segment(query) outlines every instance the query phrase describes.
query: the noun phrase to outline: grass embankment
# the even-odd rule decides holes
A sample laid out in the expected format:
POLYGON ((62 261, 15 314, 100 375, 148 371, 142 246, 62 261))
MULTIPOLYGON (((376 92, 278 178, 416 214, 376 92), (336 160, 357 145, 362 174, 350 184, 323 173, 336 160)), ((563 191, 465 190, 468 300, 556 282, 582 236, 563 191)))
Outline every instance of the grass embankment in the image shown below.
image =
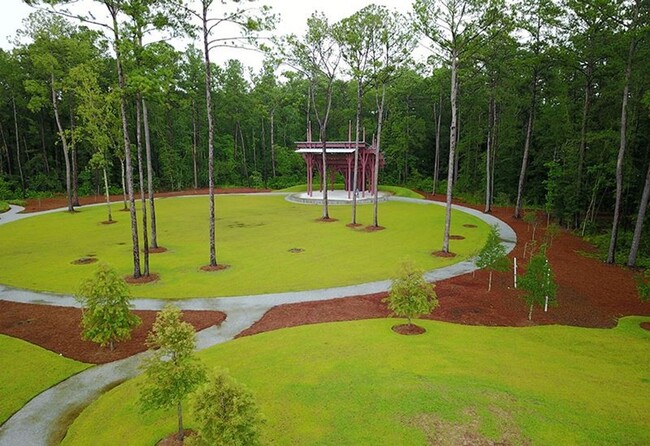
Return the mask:
MULTIPOLYGON (((404 445, 479 443, 486 439, 512 444, 584 444, 595 445, 650 444, 648 387, 650 382, 650 332, 640 329, 639 323, 650 318, 629 317, 621 320, 617 328, 609 330, 554 326, 522 328, 473 327, 430 321, 417 321, 428 330, 421 336, 400 336, 389 329, 397 321, 384 319, 304 326, 251 336, 210 348, 200 355, 209 366, 227 367, 233 376, 252 388, 268 421, 263 433, 267 444, 288 445, 314 444, 333 445, 347 444, 404 445)), ((113 389, 87 408, 72 426, 63 444, 112 445, 118 437, 133 445, 150 445, 175 430, 175 411, 141 414, 137 411, 137 379, 113 389)), ((193 421, 187 409, 187 426, 193 421)))
POLYGON ((24 405, 32 398, 43 391, 68 377, 89 367, 90 365, 68 359, 24 341, 4 335, 0 335, 0 385, 0 424, 4 423, 10 416, 24 405))
MULTIPOLYGON (((151 255, 151 271, 160 274, 159 282, 131 287, 134 296, 172 298, 242 295, 333 287, 386 279, 392 276, 400 262, 408 258, 427 271, 469 258, 484 244, 489 227, 477 218, 461 212, 454 213, 452 233, 466 236, 465 240, 451 240, 451 250, 459 255, 454 258, 431 257, 431 252, 441 249, 444 223, 444 208, 439 206, 394 202, 380 203, 379 220, 386 230, 373 232, 345 227, 351 217, 351 207, 345 206, 331 207, 330 216, 339 220, 332 223, 317 222, 322 207, 290 203, 280 196, 217 196, 216 238, 218 262, 230 265, 228 269, 217 272, 202 272, 199 267, 208 264, 208 200, 204 197, 157 199, 158 240, 169 252, 151 255), (463 224, 475 224, 479 228, 466 228, 463 224)), ((61 293, 74 293, 82 278, 92 276, 95 265, 76 265, 71 262, 88 256, 109 263, 125 276, 133 272, 129 215, 119 211, 120 203, 113 205, 113 216, 119 222, 111 225, 100 224, 106 217, 105 206, 84 207, 77 213, 60 212, 30 218, 0 226, 0 265, 0 283, 17 287, 61 293)), ((368 225, 372 222, 372 206, 365 205, 358 208, 358 222, 368 225)))

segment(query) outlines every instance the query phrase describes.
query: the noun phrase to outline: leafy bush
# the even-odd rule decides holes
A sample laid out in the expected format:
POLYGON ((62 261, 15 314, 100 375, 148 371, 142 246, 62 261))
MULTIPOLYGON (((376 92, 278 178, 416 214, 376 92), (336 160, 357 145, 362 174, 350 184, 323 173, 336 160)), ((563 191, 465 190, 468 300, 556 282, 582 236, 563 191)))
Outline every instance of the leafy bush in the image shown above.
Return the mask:
POLYGON ((10 208, 9 204, 7 202, 1 201, 0 202, 0 213, 2 213, 7 212, 10 208))
POLYGON ((409 325, 412 325, 412 319, 429 313, 438 306, 438 300, 434 289, 436 285, 426 282, 423 275, 423 271, 414 266, 410 261, 402 264, 400 271, 397 276, 393 281, 389 294, 383 301, 394 314, 400 317, 406 317, 409 325))

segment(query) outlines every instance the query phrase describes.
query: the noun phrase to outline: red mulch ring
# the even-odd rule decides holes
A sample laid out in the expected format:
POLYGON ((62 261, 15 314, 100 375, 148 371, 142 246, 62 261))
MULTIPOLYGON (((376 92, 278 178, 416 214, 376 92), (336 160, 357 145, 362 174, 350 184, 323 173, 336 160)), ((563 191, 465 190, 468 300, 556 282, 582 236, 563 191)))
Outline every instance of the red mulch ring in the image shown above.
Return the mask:
POLYGON ((465 238, 464 236, 460 235, 450 235, 449 238, 451 240, 464 240, 465 238))
POLYGON ((650 331, 650 322, 642 322, 640 325, 640 327, 646 330, 650 331))
POLYGON ((359 223, 348 223, 346 226, 350 228, 356 228, 364 225, 361 224, 359 223))
POLYGON ((134 278, 133 276, 129 275, 125 276, 124 279, 128 284, 137 285, 151 283, 156 282, 159 278, 159 274, 155 273, 151 273, 147 276, 143 275, 138 278, 134 278))
POLYGON ((104 220, 106 221, 102 221, 101 224, 105 225, 109 225, 117 223, 117 221, 115 220, 104 220))
POLYGON ((427 331, 422 327, 418 326, 414 324, 400 324, 392 327, 392 330, 397 333, 403 335, 417 335, 425 333, 427 331))
POLYGON ((386 228, 382 226, 378 226, 370 225, 368 226, 367 226, 363 229, 367 232, 373 232, 385 230, 386 228))
POLYGON ((334 218, 329 217, 325 218, 322 217, 315 220, 317 222, 321 222, 326 223, 335 222, 339 220, 334 218))
POLYGON ((293 253, 300 253, 305 251, 304 249, 300 248, 292 248, 288 250, 288 252, 293 253))
POLYGON ((168 251, 167 248, 159 246, 155 248, 149 248, 149 253, 152 254, 163 253, 168 251))
POLYGON ((471 224, 463 224, 463 227, 468 228, 477 228, 477 225, 471 224))
MULTIPOLYGON (((108 347, 100 348, 97 344, 81 339, 81 310, 76 308, 17 303, 0 300, 0 333, 22 339, 73 359, 84 362, 97 364, 106 363, 125 358, 146 350, 145 339, 155 319, 156 312, 135 310, 134 313, 140 317, 142 322, 132 333, 131 340, 117 343, 113 352, 108 347)), ((221 324, 227 317, 224 313, 217 311, 183 311, 183 320, 193 325, 197 331, 215 325, 221 324)))
POLYGON ((455 253, 451 252, 437 251, 435 251, 430 254, 436 257, 451 258, 455 257, 456 255, 455 253))
POLYGON ((206 265, 201 267, 200 269, 201 271, 210 272, 214 272, 224 270, 230 267, 230 265, 224 264, 218 264, 216 265, 206 265))
POLYGON ((71 264, 78 265, 83 265, 90 264, 94 263, 98 261, 98 259, 94 257, 82 257, 71 262, 71 264))
MULTIPOLYGON (((155 446, 183 446, 184 442, 178 439, 178 432, 174 432, 161 440, 155 446)), ((196 434, 193 430, 185 429, 184 434, 185 439, 196 434)))

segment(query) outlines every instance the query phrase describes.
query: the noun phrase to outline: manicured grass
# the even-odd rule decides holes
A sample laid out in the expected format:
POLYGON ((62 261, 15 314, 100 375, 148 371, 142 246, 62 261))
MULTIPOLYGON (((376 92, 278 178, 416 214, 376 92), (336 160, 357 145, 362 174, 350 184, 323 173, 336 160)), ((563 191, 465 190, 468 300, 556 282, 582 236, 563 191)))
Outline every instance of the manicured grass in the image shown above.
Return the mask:
POLYGON ((0 394, 0 424, 4 423, 10 416, 38 394, 68 377, 89 367, 90 365, 68 359, 24 341, 0 334, 0 394))
MULTIPOLYGON (((328 445, 354 444, 391 445, 458 444, 463 439, 475 443, 482 438, 513 444, 538 444, 631 445, 650 444, 649 392, 650 378, 650 332, 641 329, 638 324, 650 318, 630 317, 622 319, 617 328, 609 330, 554 326, 519 328, 473 327, 430 321, 417 321, 428 330, 421 336, 402 336, 390 331, 396 321, 386 319, 303 326, 243 338, 208 349, 200 355, 209 366, 224 367, 253 390, 268 422, 264 430, 266 444, 285 445, 317 444, 328 445)), ((117 438, 128 438, 131 445, 150 445, 175 429, 175 411, 141 414, 137 411, 137 379, 113 389, 87 408, 71 427, 63 444, 83 444, 112 445, 117 438)), ((187 409, 187 424, 191 427, 192 419, 187 409)))
MULTIPOLYGON (((431 256, 431 252, 441 249, 445 209, 439 206, 394 202, 380 203, 380 222, 387 230, 372 232, 345 227, 351 217, 351 206, 332 206, 331 215, 338 222, 326 223, 316 221, 321 215, 321 207, 287 202, 282 196, 226 196, 216 197, 217 231, 217 261, 231 266, 220 272, 202 272, 199 268, 209 262, 208 237, 208 201, 206 197, 166 198, 157 200, 158 242, 170 251, 151 256, 151 270, 161 276, 159 282, 131 287, 134 296, 172 298, 242 295, 311 289, 347 285, 391 278, 400 262, 408 258, 424 269, 429 270, 454 263, 472 256, 485 242, 489 227, 478 218, 457 211, 453 218, 452 234, 464 235, 466 240, 451 241, 451 250, 459 255, 451 259, 431 256), (479 228, 465 228, 463 224, 476 224, 479 228), (305 250, 299 253, 289 252, 294 248, 305 250)), ((82 278, 92 276, 95 265, 72 265, 76 259, 93 256, 109 264, 125 275, 132 274, 132 258, 129 213, 119 211, 121 204, 114 204, 113 214, 118 223, 110 225, 100 224, 106 217, 105 206, 85 207, 78 213, 59 212, 31 218, 0 226, 0 265, 0 283, 12 286, 63 293, 74 293, 82 278)), ((362 205, 358 211, 358 221, 364 224, 372 223, 372 205, 362 205)))

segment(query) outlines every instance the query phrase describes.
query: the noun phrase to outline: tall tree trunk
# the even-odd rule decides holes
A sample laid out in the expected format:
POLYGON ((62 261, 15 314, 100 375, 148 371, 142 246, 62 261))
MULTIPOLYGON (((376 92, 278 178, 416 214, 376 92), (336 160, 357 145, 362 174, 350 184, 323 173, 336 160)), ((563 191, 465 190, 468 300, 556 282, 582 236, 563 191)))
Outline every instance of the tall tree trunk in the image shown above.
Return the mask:
MULTIPOLYGON (((357 224, 356 218, 357 210, 357 195, 358 173, 359 142, 360 128, 360 122, 362 94, 362 86, 360 81, 357 81, 356 125, 355 130, 355 139, 354 158, 352 192, 353 190, 352 199, 352 226, 357 224)), ((365 189, 365 184, 361 186, 365 189)))
POLYGON ((329 219, 328 196, 328 186, 327 163, 326 133, 326 126, 321 124, 320 129, 320 136, 322 144, 322 172, 323 194, 323 204, 322 219, 329 219))
POLYGON ((148 237, 147 214, 147 206, 145 193, 143 168, 142 145, 142 138, 141 134, 142 122, 141 123, 142 110, 141 106, 142 100, 141 95, 138 94, 136 105, 136 142, 138 166, 138 174, 142 213, 142 225, 144 264, 144 276, 148 277, 150 272, 149 265, 149 248, 148 237))
POLYGON ((270 136, 271 152, 272 174, 275 179, 276 176, 276 158, 275 154, 274 133, 274 116, 275 110, 272 110, 270 116, 270 136))
POLYGON ((58 109, 58 101, 56 97, 56 92, 54 86, 54 76, 52 73, 51 78, 51 96, 54 113, 59 136, 62 145, 64 156, 66 172, 66 189, 67 207, 69 212, 74 212, 72 193, 71 165, 70 160, 69 149, 64 131, 62 127, 58 109))
POLYGON ((128 210, 127 201, 126 177, 125 168, 125 160, 120 158, 121 178, 122 187, 123 195, 123 209, 124 211, 128 210))
POLYGON ((126 82, 121 60, 121 48, 120 33, 117 20, 117 10, 115 6, 107 4, 107 8, 112 17, 114 37, 114 48, 116 55, 116 61, 119 87, 121 91, 120 98, 120 108, 124 146, 126 178, 126 182, 128 194, 131 226, 133 262, 134 268, 133 273, 133 277, 137 279, 141 276, 139 250, 138 227, 133 186, 131 150, 129 133, 128 128, 125 93, 126 87, 126 82))
MULTIPOLYGON (((264 155, 266 152, 266 141, 265 132, 264 119, 262 116, 261 123, 261 144, 262 146, 261 155, 264 155)), ((266 169, 267 163, 262 160, 263 169, 265 173, 265 178, 269 177, 268 176, 267 171, 268 173, 267 167, 266 169)))
POLYGON ((455 151, 454 160, 453 179, 452 184, 455 186, 458 180, 459 168, 459 164, 460 152, 458 148, 459 137, 460 133, 460 117, 457 111, 456 122, 456 132, 455 151))
POLYGON ((194 99, 192 102, 192 123, 193 129, 192 150, 193 172, 193 183, 194 189, 198 189, 198 177, 197 148, 197 126, 196 105, 194 99))
POLYGON ((631 267, 635 266, 639 248, 648 202, 650 195, 650 163, 647 172, 643 191, 638 213, 631 247, 628 259, 627 265, 631 267))
POLYGON ((151 248, 154 249, 158 248, 157 235, 157 229, 155 207, 155 200, 153 184, 152 152, 151 147, 151 142, 149 125, 148 110, 146 100, 142 97, 142 106, 145 142, 147 173, 147 181, 149 201, 149 206, 151 222, 151 248))
POLYGON ((618 152, 616 168, 616 189, 614 213, 610 243, 606 263, 610 264, 615 263, 618 231, 619 227, 621 206, 623 190, 623 169, 624 157, 626 146, 627 118, 627 109, 629 93, 629 87, 632 67, 632 63, 637 41, 631 37, 627 60, 621 110, 620 139, 619 152, 618 152))
POLYGON ((457 50, 454 48, 451 53, 451 93, 450 97, 451 107, 450 142, 448 169, 445 222, 442 251, 449 254, 449 240, 451 224, 451 217, 454 173, 454 166, 457 138, 457 93, 458 95, 457 69, 458 57, 457 50))
POLYGON ((25 181, 22 168, 22 164, 20 154, 19 132, 18 129, 17 113, 15 101, 15 97, 12 97, 13 112, 14 118, 15 133, 16 147, 16 157, 17 165, 21 181, 21 185, 23 197, 24 197, 26 192, 26 188, 25 181))
POLYGON ((440 149, 441 122, 442 112, 442 91, 440 94, 439 105, 436 117, 436 109, 434 104, 434 119, 436 123, 435 128, 435 152, 434 167, 433 188, 432 193, 435 195, 437 192, 437 188, 439 180, 440 149))
POLYGON ((492 168, 491 163, 493 158, 492 154, 493 144, 494 122, 494 97, 491 97, 489 102, 488 123, 487 145, 486 158, 486 188, 485 207, 484 212, 487 213, 491 212, 492 196, 492 178, 491 180, 492 168))
POLYGON ((383 83, 382 86, 381 101, 379 102, 378 113, 377 138, 376 141, 376 152, 374 168, 374 174, 373 183, 374 187, 373 214, 373 226, 378 227, 378 178, 380 163, 379 163, 381 144, 381 139, 384 107, 385 103, 385 86, 383 83))
POLYGON ((207 14, 209 4, 203 0, 202 6, 203 44, 204 48, 205 70, 206 106, 208 126, 208 167, 209 199, 210 206, 209 211, 209 258, 209 265, 213 267, 217 266, 215 235, 214 182, 214 126, 212 112, 211 87, 211 67, 209 53, 209 31, 207 14))
MULTIPOLYGON (((40 117, 39 127, 41 139, 41 149, 42 153, 45 172, 49 175, 50 171, 47 150, 45 142, 45 134, 44 123, 43 110, 41 110, 40 117)), ((2 164, 0 161, 0 173, 2 170, 2 164)), ((4 142, 4 135, 3 140, 4 142)))
POLYGON ((72 175, 72 202, 73 206, 80 206, 79 202, 78 193, 78 168, 77 157, 76 144, 74 135, 75 129, 74 114, 71 106, 70 113, 70 129, 71 133, 70 142, 70 148, 72 175))
POLYGON ((242 162, 244 179, 247 185, 248 184, 249 178, 247 165, 246 152, 246 148, 242 130, 241 127, 241 123, 237 120, 237 128, 241 144, 242 162))
POLYGON ((524 146, 524 153, 522 159, 522 164, 518 182, 518 188, 514 218, 521 218, 521 214, 523 203, 523 192, 527 169, 534 124, 536 103, 537 89, 537 72, 536 68, 533 75, 531 104, 528 117, 526 136, 524 146))
POLYGON ((108 181, 107 170, 105 165, 102 169, 103 171, 103 175, 105 194, 106 201, 107 207, 108 219, 107 221, 111 222, 113 221, 110 201, 110 195, 108 181))
POLYGON ((581 121, 580 143, 578 157, 578 169, 576 177, 576 200, 578 208, 574 215, 574 227, 577 227, 580 220, 580 208, 582 205, 582 181, 586 148, 586 141, 587 127, 591 98, 591 89, 593 68, 590 62, 587 67, 585 82, 585 90, 583 104, 582 120, 581 121))

